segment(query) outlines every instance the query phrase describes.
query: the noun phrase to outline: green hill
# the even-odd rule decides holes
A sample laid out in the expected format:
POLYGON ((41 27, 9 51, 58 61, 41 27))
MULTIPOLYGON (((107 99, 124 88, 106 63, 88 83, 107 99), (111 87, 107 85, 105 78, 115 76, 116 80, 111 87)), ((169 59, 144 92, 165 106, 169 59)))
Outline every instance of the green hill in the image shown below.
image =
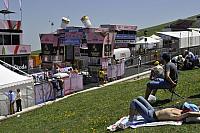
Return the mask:
POLYGON ((36 51, 32 51, 31 54, 32 55, 39 55, 41 52, 41 50, 34 50, 36 51))
MULTIPOLYGON (((152 34, 156 34, 156 32, 158 32, 162 31, 162 29, 170 25, 171 24, 173 24, 180 20, 179 18, 178 20, 173 21, 166 23, 150 27, 142 29, 140 29, 137 31, 137 35, 138 37, 143 36, 144 36, 144 32, 146 29, 147 33, 147 36, 151 36, 152 34)), ((196 17, 200 15, 200 14, 196 15, 193 15, 195 16, 188 17, 184 19, 181 19, 182 20, 192 20, 196 21, 196 17)), ((195 23, 191 26, 193 27, 197 27, 197 24, 196 26, 197 23, 195 23)))

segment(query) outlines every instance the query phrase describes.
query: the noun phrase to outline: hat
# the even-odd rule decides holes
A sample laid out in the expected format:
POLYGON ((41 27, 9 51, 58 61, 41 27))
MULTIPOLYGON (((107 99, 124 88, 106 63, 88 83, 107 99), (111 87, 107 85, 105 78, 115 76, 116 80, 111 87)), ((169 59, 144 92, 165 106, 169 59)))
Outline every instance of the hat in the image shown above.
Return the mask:
POLYGON ((159 61, 155 61, 154 64, 154 65, 158 65, 159 63, 159 61))
POLYGON ((194 112, 198 112, 199 110, 198 106, 194 104, 186 102, 183 104, 183 105, 182 109, 185 110, 189 110, 194 112))
POLYGON ((178 55, 179 58, 183 58, 183 56, 182 55, 178 55))

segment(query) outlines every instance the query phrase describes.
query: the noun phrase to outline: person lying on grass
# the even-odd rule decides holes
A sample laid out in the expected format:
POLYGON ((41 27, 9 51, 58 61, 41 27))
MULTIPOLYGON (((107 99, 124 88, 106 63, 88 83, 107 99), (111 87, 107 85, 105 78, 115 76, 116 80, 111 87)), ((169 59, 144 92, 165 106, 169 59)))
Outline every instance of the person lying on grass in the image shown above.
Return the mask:
POLYGON ((145 122, 165 121, 173 120, 174 121, 180 121, 186 119, 184 118, 193 117, 200 117, 200 114, 199 109, 196 105, 192 104, 188 104, 187 101, 182 108, 183 109, 173 108, 166 108, 158 110, 156 110, 151 106, 147 100, 146 100, 141 96, 137 97, 139 98, 133 100, 130 105, 129 120, 129 122, 132 122, 136 117, 138 113, 144 118, 145 122))

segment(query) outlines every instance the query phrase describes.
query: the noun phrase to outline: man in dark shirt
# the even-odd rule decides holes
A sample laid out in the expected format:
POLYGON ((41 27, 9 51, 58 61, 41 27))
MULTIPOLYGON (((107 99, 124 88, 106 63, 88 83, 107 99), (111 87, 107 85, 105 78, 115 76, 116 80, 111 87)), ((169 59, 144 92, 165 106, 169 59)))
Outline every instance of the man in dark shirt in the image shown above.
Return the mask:
POLYGON ((147 88, 145 94, 145 99, 149 99, 148 98, 152 91, 153 91, 152 95, 155 95, 156 94, 156 90, 159 89, 170 89, 174 88, 177 84, 178 80, 178 73, 176 65, 170 61, 170 56, 167 54, 163 54, 162 57, 164 65, 165 63, 164 70, 164 79, 160 78, 156 78, 156 79, 147 83, 147 88))

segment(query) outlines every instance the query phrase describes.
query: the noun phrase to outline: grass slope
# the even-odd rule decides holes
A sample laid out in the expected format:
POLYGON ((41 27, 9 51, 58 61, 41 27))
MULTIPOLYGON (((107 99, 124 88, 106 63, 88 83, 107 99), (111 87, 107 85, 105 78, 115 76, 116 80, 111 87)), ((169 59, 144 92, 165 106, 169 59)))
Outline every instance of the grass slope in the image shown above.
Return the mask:
MULTIPOLYGON (((167 26, 171 24, 176 22, 178 20, 174 20, 176 21, 173 21, 166 23, 154 26, 142 29, 140 29, 137 31, 137 35, 138 37, 142 36, 146 36, 144 34, 145 29, 147 32, 147 36, 151 36, 152 35, 157 33, 155 32, 159 32, 163 30, 161 29, 163 29, 167 26)), ((187 19, 192 20, 196 20, 196 17, 200 15, 199 14, 197 15, 192 16, 184 19, 186 19, 189 20, 187 19)))
MULTIPOLYGON (((11 118, 1 122, 0 127, 0 132, 13 133, 32 132, 36 133, 40 132, 49 133, 59 132, 66 133, 100 133, 107 132, 106 127, 115 122, 122 116, 127 115, 130 101, 134 98, 140 95, 144 95, 145 90, 148 79, 143 79, 143 80, 124 82, 109 86, 96 90, 80 94, 75 95, 64 100, 44 107, 21 115, 21 117, 17 117, 11 118)), ((186 97, 193 96, 193 98, 188 98, 187 100, 191 101, 197 104, 200 104, 199 97, 200 99, 200 94, 199 90, 200 86, 200 73, 199 68, 195 70, 180 72, 180 79, 179 83, 177 87, 177 91, 182 95, 186 97)), ((149 127, 134 129, 127 129, 123 131, 118 131, 123 133, 134 132, 151 132, 155 133, 166 132, 175 132, 179 133, 186 132, 190 133, 193 132, 198 132, 200 128, 199 124, 188 124, 180 126, 167 126, 149 127)), ((158 100, 162 100, 170 97, 170 93, 160 90, 157 94, 158 100)), ((182 99, 175 97, 176 100, 172 102, 161 105, 162 107, 177 104, 183 103, 186 99, 182 99)))

